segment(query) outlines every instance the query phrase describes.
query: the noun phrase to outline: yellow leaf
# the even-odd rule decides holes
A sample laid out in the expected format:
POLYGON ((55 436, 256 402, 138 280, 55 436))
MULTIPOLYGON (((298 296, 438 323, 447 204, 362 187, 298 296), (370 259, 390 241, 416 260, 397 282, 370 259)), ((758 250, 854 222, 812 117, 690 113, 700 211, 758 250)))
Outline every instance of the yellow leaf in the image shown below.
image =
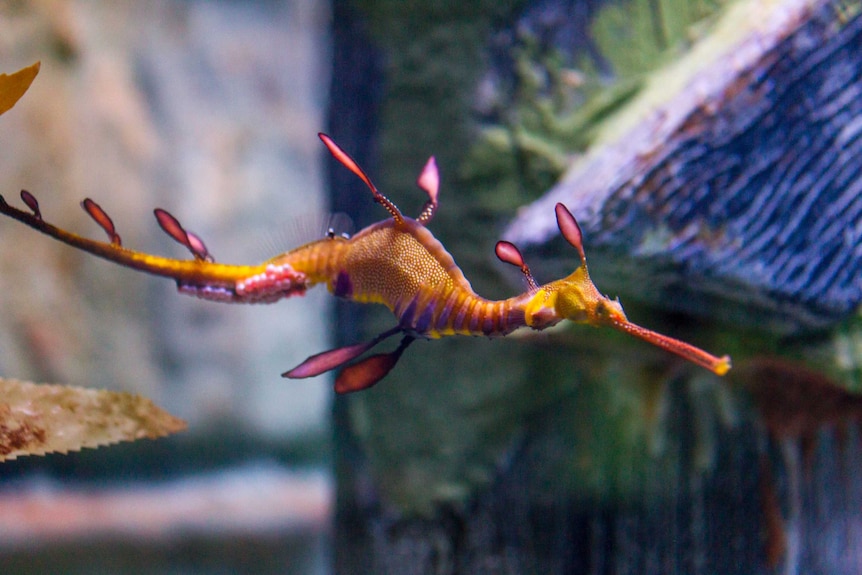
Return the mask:
POLYGON ((10 75, 0 74, 0 114, 3 114, 14 106, 27 90, 38 73, 40 68, 40 62, 37 62, 10 75))
POLYGON ((126 393, 58 385, 38 384, 0 378, 0 462, 25 455, 42 455, 53 452, 62 453, 144 438, 156 438, 186 429, 186 422, 172 416, 143 397, 126 393))

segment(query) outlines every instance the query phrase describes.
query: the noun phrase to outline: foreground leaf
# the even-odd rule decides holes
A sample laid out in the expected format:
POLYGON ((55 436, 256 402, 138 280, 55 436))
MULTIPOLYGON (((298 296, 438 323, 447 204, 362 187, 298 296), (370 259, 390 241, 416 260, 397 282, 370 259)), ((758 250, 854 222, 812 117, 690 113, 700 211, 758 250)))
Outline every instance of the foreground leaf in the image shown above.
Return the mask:
POLYGON ((40 62, 37 62, 10 75, 4 74, 0 74, 0 114, 4 113, 13 107, 21 97, 27 90, 38 73, 40 66, 40 62))
POLYGON ((132 441, 143 438, 156 438, 186 429, 186 422, 172 416, 143 397, 126 393, 56 385, 38 384, 0 378, 0 462, 25 455, 42 455, 53 452, 65 453, 87 447, 92 448, 124 441, 132 441))

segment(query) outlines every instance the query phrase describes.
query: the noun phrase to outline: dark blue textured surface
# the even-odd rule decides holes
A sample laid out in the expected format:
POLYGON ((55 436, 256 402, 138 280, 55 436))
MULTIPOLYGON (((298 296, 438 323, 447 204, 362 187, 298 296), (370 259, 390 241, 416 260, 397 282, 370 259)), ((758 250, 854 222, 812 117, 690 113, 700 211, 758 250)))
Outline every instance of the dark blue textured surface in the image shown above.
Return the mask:
MULTIPOLYGON (((588 166, 553 190, 510 227, 505 237, 524 247, 556 241, 565 257, 574 256, 557 240, 550 200, 565 202, 582 223, 589 263, 609 278, 601 286, 685 311, 735 322, 746 320, 781 331, 824 328, 852 313, 862 300, 862 79, 862 17, 836 21, 836 7, 826 4, 805 23, 762 52, 753 65, 739 69, 731 59, 712 70, 714 92, 680 100, 691 109, 681 112, 668 107, 681 120, 670 136, 647 155, 639 156, 630 141, 609 149, 611 165, 619 164, 612 180, 596 182, 595 167, 588 166), (524 229, 543 217, 541 235, 524 229)), ((637 128, 628 139, 655 145, 652 131, 661 128, 661 119, 637 128)), ((558 275, 567 271, 560 267, 546 272, 558 275)))

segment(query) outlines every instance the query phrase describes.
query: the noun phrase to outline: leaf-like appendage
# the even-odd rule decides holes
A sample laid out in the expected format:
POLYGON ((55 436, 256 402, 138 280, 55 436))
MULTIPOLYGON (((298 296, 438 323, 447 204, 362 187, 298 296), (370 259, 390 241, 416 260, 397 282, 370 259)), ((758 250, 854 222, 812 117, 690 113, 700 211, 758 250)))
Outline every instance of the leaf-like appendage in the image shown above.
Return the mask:
POLYGON ((497 242, 495 248, 495 252, 498 258, 503 262, 519 268, 527 281, 530 290, 536 290, 538 285, 529 268, 526 264, 520 251, 515 245, 507 241, 502 240, 497 242))
POLYGON ((40 61, 19 71, 9 75, 5 74, 0 74, 0 114, 3 114, 14 106, 27 90, 38 73, 40 66, 40 61))
POLYGON ((395 367, 404 350, 416 339, 411 336, 405 336, 395 350, 389 353, 375 354, 349 366, 342 370, 336 378, 334 386, 336 392, 340 394, 349 393, 364 390, 376 384, 382 379, 395 367))
POLYGON ((281 375, 284 377, 294 379, 301 379, 316 376, 326 372, 337 368, 361 355, 378 343, 377 339, 372 341, 351 345, 325 351, 309 357, 299 365, 281 375))
POLYGON ((428 194, 430 201, 436 205, 438 196, 440 179, 439 172, 434 155, 428 159, 418 179, 417 183, 420 188, 428 194))
POLYGON ((111 218, 96 202, 89 198, 85 198, 81 204, 83 208, 90 216, 105 232, 108 236, 110 242, 116 246, 121 246, 122 242, 120 237, 116 232, 115 227, 111 218))
POLYGON ((583 245, 583 235, 579 225, 574 217, 565 205, 561 203, 557 203, 555 207, 555 213, 559 229, 566 240, 578 251, 582 265, 586 266, 586 260, 583 245))
POLYGON ((519 268, 519 269, 524 267, 525 263, 519 249, 515 245, 510 242, 501 240, 496 243, 495 252, 498 258, 503 262, 519 268))
POLYGON ((40 209, 38 201, 33 195, 26 190, 21 190, 20 195, 22 200, 32 212, 35 218, 41 220, 42 218, 40 209))
POLYGON ((379 191, 370 178, 351 156, 349 155, 326 134, 319 133, 318 136, 333 156, 338 161, 352 172, 363 181, 372 193, 375 200, 386 209, 397 223, 403 222, 403 216, 395 204, 391 201, 379 191))
POLYGON ((0 462, 26 455, 42 455, 54 452, 62 453, 140 439, 161 437, 186 429, 186 423, 154 405, 149 399, 126 393, 58 385, 40 384, 0 378, 0 462))

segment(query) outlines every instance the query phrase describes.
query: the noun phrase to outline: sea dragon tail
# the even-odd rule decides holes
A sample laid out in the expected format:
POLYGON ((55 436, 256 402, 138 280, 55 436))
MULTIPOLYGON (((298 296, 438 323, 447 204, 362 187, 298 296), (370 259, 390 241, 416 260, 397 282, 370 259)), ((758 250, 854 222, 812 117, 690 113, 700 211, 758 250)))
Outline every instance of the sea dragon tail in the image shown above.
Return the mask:
POLYGON ((303 294, 308 286, 306 275, 287 264, 264 263, 252 266, 215 263, 201 239, 195 234, 184 229, 174 217, 164 210, 156 209, 154 213, 161 228, 173 239, 187 248, 193 256, 193 260, 181 260, 125 249, 111 219, 97 203, 87 197, 82 203, 83 210, 107 233, 109 242, 102 242, 82 237, 52 225, 44 220, 37 199, 31 194, 23 189, 20 197, 30 210, 29 212, 13 207, 0 196, 0 212, 42 233, 69 245, 120 265, 155 275, 173 278, 181 292, 216 301, 243 303, 269 303, 285 297, 303 294))

